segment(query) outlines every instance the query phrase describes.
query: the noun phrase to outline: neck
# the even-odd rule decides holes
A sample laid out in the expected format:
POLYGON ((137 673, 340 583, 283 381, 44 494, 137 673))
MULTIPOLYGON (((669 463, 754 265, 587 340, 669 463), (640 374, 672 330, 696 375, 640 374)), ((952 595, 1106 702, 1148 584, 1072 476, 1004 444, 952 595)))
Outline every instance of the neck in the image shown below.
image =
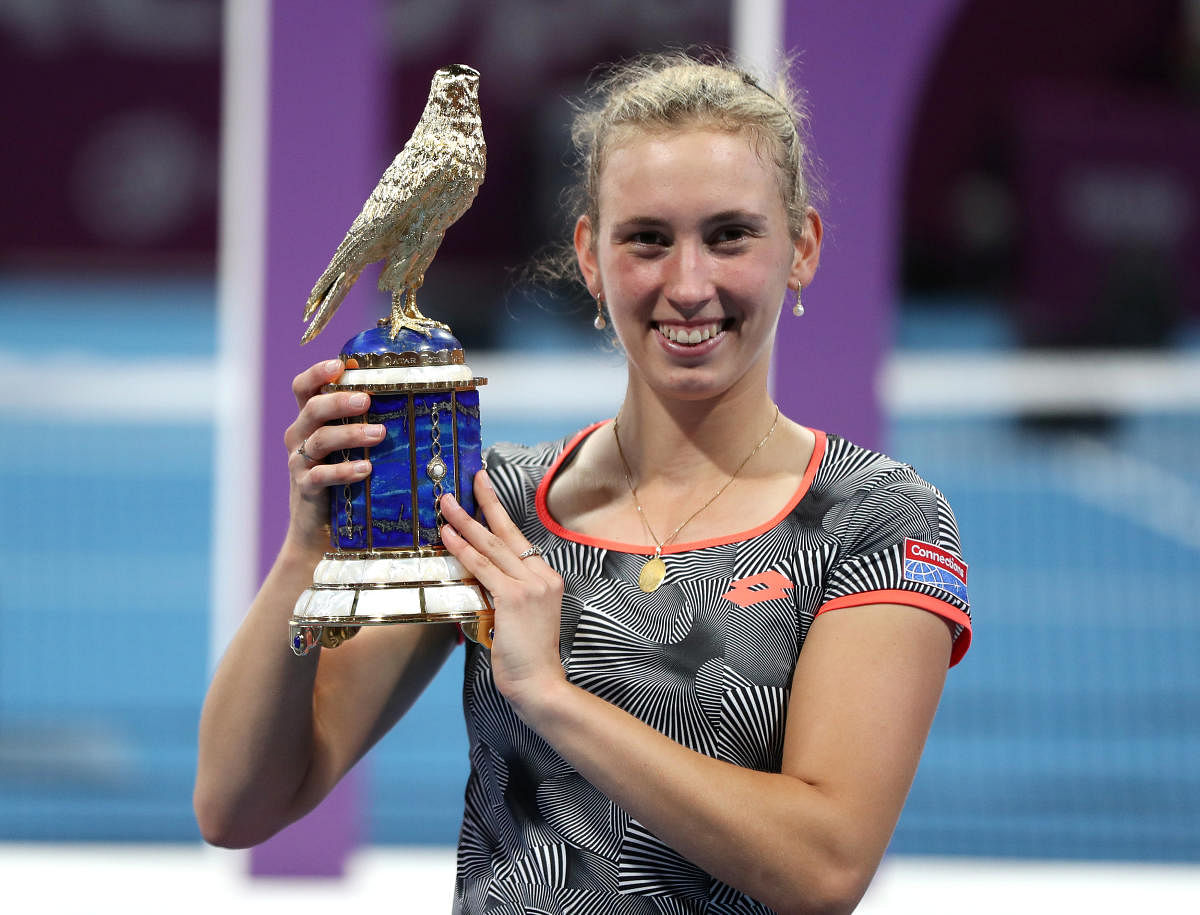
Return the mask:
POLYGON ((775 419, 776 407, 763 385, 755 385, 742 392, 730 392, 717 400, 695 401, 666 400, 631 380, 625 400, 618 415, 621 445, 638 489, 658 483, 691 488, 698 479, 732 474, 767 433, 775 419))

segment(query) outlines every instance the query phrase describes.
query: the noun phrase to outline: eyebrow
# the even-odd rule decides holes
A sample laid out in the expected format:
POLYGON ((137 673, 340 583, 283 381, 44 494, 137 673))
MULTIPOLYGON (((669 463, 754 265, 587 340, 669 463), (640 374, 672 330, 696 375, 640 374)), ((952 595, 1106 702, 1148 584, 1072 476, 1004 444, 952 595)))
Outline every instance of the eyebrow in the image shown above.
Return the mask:
MULTIPOLYGON (((707 226, 730 222, 745 223, 755 228, 761 228, 767 224, 768 217, 755 211, 740 209, 728 209, 713 214, 702 221, 707 226)), ((613 224, 612 232, 617 233, 637 227, 659 228, 669 225, 669 221, 659 217, 644 215, 634 215, 613 224)))
POLYGON ((667 221, 657 217, 635 215, 613 224, 613 230, 615 231, 627 228, 647 226, 653 226, 655 227, 667 225, 667 221))
POLYGON ((767 216, 754 211, 741 209, 730 209, 715 214, 705 221, 711 223, 734 222, 747 222, 756 225, 765 225, 768 220, 767 216))

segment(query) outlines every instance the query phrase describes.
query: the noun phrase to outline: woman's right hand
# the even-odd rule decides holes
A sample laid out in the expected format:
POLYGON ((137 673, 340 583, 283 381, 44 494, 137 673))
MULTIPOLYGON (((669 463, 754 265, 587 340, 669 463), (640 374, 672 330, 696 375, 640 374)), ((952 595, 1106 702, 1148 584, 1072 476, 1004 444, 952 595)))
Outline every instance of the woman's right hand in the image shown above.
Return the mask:
POLYGON ((292 387, 299 409, 298 416, 285 432, 284 443, 287 449, 290 480, 290 520, 288 538, 324 550, 329 542, 329 487, 356 482, 368 476, 372 467, 368 460, 323 463, 326 455, 346 449, 357 449, 378 444, 386 433, 384 425, 361 422, 336 423, 337 420, 366 415, 371 400, 366 393, 351 391, 320 393, 321 387, 337 380, 345 368, 338 358, 315 364, 294 378, 292 387), (297 451, 303 443, 304 453, 297 451))

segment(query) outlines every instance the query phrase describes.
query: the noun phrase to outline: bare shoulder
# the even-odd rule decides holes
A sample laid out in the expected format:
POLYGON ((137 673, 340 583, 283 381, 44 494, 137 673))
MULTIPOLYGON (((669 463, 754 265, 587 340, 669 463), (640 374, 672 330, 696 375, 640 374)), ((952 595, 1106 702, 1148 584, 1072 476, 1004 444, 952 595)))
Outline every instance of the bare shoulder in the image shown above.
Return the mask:
POLYGON ((781 423, 777 438, 775 453, 769 455, 768 467, 777 474, 798 480, 804 477, 812 460, 817 442, 817 434, 811 429, 785 417, 781 417, 781 423))
POLYGON ((571 530, 585 531, 594 526, 597 518, 603 518, 613 506, 623 498, 628 498, 627 484, 617 469, 615 449, 610 446, 611 434, 591 434, 581 443, 571 457, 559 467, 546 493, 546 503, 551 515, 558 523, 571 530))

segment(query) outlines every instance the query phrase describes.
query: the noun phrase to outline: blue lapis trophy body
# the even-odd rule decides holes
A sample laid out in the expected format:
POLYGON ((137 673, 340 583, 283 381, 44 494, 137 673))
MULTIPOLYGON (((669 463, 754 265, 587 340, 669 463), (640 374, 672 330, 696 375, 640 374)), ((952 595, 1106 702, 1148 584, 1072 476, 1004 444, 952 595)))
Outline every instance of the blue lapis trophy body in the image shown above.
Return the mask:
POLYGON ((373 472, 364 480, 331 489, 330 514, 331 547, 316 568, 313 584, 298 599, 291 621, 293 650, 303 654, 318 642, 332 648, 363 626, 411 622, 458 622, 470 636, 486 640, 492 609, 487 593, 441 545, 438 500, 443 493, 452 493, 468 512, 474 512, 473 478, 482 465, 478 386, 487 382, 471 373, 458 340, 446 330, 434 328, 429 335, 403 329, 393 341, 385 324, 348 340, 339 357, 347 367, 337 383, 324 386, 323 391, 366 391, 372 399, 367 414, 346 421, 383 424, 387 432, 376 446, 335 452, 328 461, 370 459, 373 472))

